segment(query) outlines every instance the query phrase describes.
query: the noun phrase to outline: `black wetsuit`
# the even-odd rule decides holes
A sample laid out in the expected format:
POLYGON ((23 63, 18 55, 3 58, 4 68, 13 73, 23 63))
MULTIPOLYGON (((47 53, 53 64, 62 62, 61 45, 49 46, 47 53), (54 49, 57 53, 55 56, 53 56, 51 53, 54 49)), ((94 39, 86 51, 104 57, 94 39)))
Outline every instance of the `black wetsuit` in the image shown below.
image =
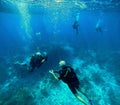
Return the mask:
POLYGON ((75 21, 73 25, 73 29, 77 30, 76 31, 76 34, 79 34, 79 26, 78 21, 75 21))
POLYGON ((70 89, 74 95, 75 94, 77 93, 76 89, 79 89, 80 82, 79 81, 73 69, 74 68, 72 68, 69 66, 65 66, 61 68, 63 69, 59 71, 58 74, 60 75, 59 79, 60 79, 67 84, 70 89))
POLYGON ((46 62, 47 58, 48 57, 44 57, 41 55, 33 55, 30 60, 30 62, 31 70, 29 71, 32 71, 36 68, 38 68, 44 63, 41 61, 45 59, 46 62))

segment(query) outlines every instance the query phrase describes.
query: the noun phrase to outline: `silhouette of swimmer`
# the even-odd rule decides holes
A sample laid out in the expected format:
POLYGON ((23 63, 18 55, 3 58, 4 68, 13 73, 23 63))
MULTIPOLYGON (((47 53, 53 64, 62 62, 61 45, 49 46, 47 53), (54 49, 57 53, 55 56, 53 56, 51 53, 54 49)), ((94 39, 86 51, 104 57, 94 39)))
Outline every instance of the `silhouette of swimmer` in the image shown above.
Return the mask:
POLYGON ((96 27, 96 32, 103 32, 101 27, 96 27))
POLYGON ((72 26, 74 27, 72 28, 76 30, 76 33, 78 36, 79 32, 79 21, 78 23, 79 19, 79 14, 78 12, 75 18, 75 20, 72 26))
POLYGON ((95 28, 96 32, 98 32, 102 33, 103 31, 101 25, 101 20, 99 19, 97 23, 95 28))
POLYGON ((79 26, 78 21, 75 21, 73 25, 73 29, 77 30, 76 31, 77 36, 79 33, 79 28, 78 30, 79 26))

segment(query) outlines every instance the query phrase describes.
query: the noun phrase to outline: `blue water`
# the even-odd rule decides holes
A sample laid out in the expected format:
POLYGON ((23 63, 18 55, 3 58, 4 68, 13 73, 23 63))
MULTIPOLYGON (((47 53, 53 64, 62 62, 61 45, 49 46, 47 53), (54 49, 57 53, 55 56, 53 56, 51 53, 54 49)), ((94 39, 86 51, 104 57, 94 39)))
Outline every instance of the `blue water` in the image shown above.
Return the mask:
MULTIPOLYGON (((93 105, 120 105, 120 91, 119 93, 120 85, 120 81, 119 77, 120 73, 120 28, 120 17, 119 8, 116 9, 103 7, 98 9, 90 10, 87 6, 87 9, 81 9, 77 7, 71 8, 62 8, 60 3, 60 8, 50 6, 46 8, 45 7, 39 8, 38 5, 30 8, 29 15, 25 15, 25 19, 30 21, 25 22, 22 15, 19 11, 15 13, 10 11, 6 12, 0 8, 0 89, 0 105, 57 105, 82 105, 82 103, 77 100, 66 85, 62 82, 56 82, 53 77, 49 73, 49 69, 60 69, 58 65, 59 60, 65 60, 72 65, 81 81, 81 88, 86 91, 86 92, 93 102, 93 105), (25 58, 30 56, 37 51, 46 51, 48 54, 48 61, 44 64, 38 69, 31 73, 28 72, 20 67, 15 65, 14 62, 19 61, 23 62, 25 58), (76 31, 72 27, 76 16, 79 12, 79 35, 76 35, 76 31), (102 32, 97 32, 95 28, 100 19, 100 27, 102 28, 102 32)), ((62 6, 67 5, 63 3, 62 6)), ((105 2, 102 0, 103 4, 105 2)), ((95 8, 94 6, 90 8, 95 8)))

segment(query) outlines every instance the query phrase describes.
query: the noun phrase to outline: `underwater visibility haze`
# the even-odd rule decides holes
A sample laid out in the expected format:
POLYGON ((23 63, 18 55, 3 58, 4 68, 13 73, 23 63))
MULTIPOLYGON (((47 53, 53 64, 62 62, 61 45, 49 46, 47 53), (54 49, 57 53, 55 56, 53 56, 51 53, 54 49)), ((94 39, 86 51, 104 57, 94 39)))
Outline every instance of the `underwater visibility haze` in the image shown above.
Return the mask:
MULTIPOLYGON (((61 81, 57 81, 53 78, 49 72, 50 69, 58 70, 60 69, 58 64, 60 60, 64 60, 73 67, 80 81, 80 85, 81 89, 85 91, 88 95, 92 101, 93 105, 120 105, 120 27, 120 0, 0 0, 0 105, 83 105, 72 93, 66 84, 61 81), (40 68, 36 68, 33 72, 29 72, 15 63, 19 61, 22 62, 29 57, 34 53, 39 51, 42 52, 47 52, 48 58, 46 62, 42 64, 40 68)), ((82 97, 86 100, 84 96, 80 93, 82 97)))

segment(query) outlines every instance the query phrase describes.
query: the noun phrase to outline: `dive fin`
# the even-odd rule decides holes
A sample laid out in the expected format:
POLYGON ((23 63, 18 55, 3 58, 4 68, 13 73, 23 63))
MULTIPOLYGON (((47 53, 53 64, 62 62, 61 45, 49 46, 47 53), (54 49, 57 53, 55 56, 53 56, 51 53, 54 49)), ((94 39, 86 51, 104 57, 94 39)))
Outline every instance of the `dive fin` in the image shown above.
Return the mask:
POLYGON ((89 104, 92 105, 93 105, 92 100, 89 99, 89 104))

